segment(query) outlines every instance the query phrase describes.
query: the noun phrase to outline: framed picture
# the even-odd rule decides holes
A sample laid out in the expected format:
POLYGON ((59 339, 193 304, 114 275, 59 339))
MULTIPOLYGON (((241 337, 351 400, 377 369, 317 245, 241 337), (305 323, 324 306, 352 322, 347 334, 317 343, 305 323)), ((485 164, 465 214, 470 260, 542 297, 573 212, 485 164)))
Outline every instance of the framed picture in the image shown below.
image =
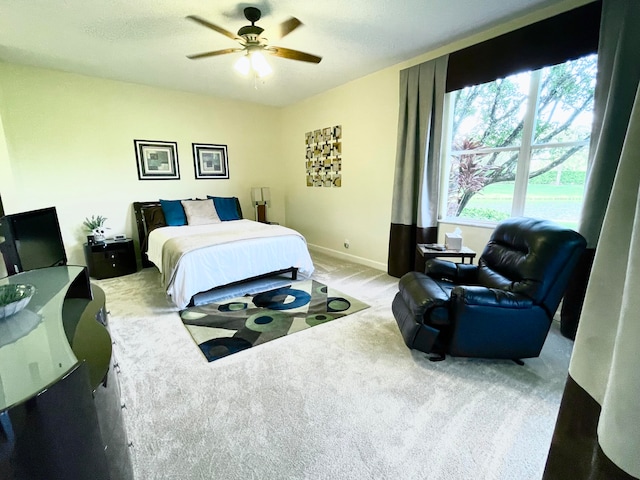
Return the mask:
POLYGON ((220 145, 202 144, 192 143, 196 179, 228 179, 229 175, 228 166, 227 145, 220 145))
POLYGON ((139 180, 161 180, 180 179, 177 151, 177 142, 138 140, 134 140, 136 155, 138 174, 139 180))

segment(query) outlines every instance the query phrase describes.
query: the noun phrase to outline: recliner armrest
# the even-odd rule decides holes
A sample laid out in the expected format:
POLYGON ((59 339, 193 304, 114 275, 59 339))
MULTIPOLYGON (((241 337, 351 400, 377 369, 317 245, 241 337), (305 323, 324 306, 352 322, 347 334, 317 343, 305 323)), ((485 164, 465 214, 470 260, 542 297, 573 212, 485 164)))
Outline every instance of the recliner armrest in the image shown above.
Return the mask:
POLYGON ((425 273, 433 278, 447 280, 459 284, 476 284, 478 265, 457 263, 436 258, 428 260, 425 265, 425 273))
POLYGON ((425 315, 429 310, 438 307, 446 306, 450 298, 435 281, 426 275, 419 272, 409 272, 402 277, 399 282, 399 292, 406 304, 416 317, 416 321, 422 322, 425 315))
POLYGON ((471 305, 475 306, 520 309, 528 309, 532 307, 533 303, 532 299, 520 294, 504 290, 484 287, 482 286, 457 286, 452 289, 451 296, 452 302, 461 302, 468 306, 471 305))

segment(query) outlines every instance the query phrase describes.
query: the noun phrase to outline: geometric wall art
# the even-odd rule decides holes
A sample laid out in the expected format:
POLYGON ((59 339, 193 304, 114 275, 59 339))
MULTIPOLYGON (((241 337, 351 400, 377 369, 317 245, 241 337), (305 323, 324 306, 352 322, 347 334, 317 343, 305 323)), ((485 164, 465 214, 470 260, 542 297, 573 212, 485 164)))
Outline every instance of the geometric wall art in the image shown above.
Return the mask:
POLYGON ((340 124, 336 126, 323 128, 305 134, 306 156, 306 184, 310 187, 341 187, 342 181, 341 169, 342 157, 342 128, 340 124))

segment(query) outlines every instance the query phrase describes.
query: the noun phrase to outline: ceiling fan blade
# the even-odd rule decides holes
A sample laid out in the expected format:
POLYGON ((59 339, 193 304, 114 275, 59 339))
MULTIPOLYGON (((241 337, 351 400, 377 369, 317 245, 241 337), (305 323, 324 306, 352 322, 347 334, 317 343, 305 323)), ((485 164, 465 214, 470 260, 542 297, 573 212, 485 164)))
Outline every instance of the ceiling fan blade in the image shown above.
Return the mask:
POLYGON ((227 54, 236 52, 244 50, 241 48, 229 48, 227 49, 219 50, 201 53, 200 54, 188 55, 187 58, 192 59, 196 59, 209 57, 227 54))
POLYGON ((193 15, 186 16, 186 18, 194 21, 199 24, 211 29, 228 37, 234 40, 239 40, 239 37, 235 34, 223 28, 213 24, 197 16, 193 15))
POLYGON ((289 19, 281 23, 279 27, 278 38, 282 38, 290 33, 303 24, 301 21, 294 17, 290 17, 289 19))
POLYGON ((320 63, 322 58, 314 55, 295 50, 285 48, 281 47, 268 47, 264 49, 273 55, 284 58, 313 63, 320 63))

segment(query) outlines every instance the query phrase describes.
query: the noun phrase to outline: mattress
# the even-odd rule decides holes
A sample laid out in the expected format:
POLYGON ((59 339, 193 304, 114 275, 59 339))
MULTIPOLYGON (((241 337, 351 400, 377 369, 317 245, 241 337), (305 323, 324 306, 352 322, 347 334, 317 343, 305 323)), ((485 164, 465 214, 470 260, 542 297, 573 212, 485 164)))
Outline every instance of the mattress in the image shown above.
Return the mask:
POLYGON ((180 308, 186 308, 195 294, 218 287, 268 273, 295 267, 301 276, 308 277, 313 273, 314 269, 305 238, 297 231, 283 226, 266 224, 244 219, 205 225, 188 225, 176 227, 162 227, 151 231, 148 237, 148 258, 161 272, 163 285, 172 302, 180 308))

